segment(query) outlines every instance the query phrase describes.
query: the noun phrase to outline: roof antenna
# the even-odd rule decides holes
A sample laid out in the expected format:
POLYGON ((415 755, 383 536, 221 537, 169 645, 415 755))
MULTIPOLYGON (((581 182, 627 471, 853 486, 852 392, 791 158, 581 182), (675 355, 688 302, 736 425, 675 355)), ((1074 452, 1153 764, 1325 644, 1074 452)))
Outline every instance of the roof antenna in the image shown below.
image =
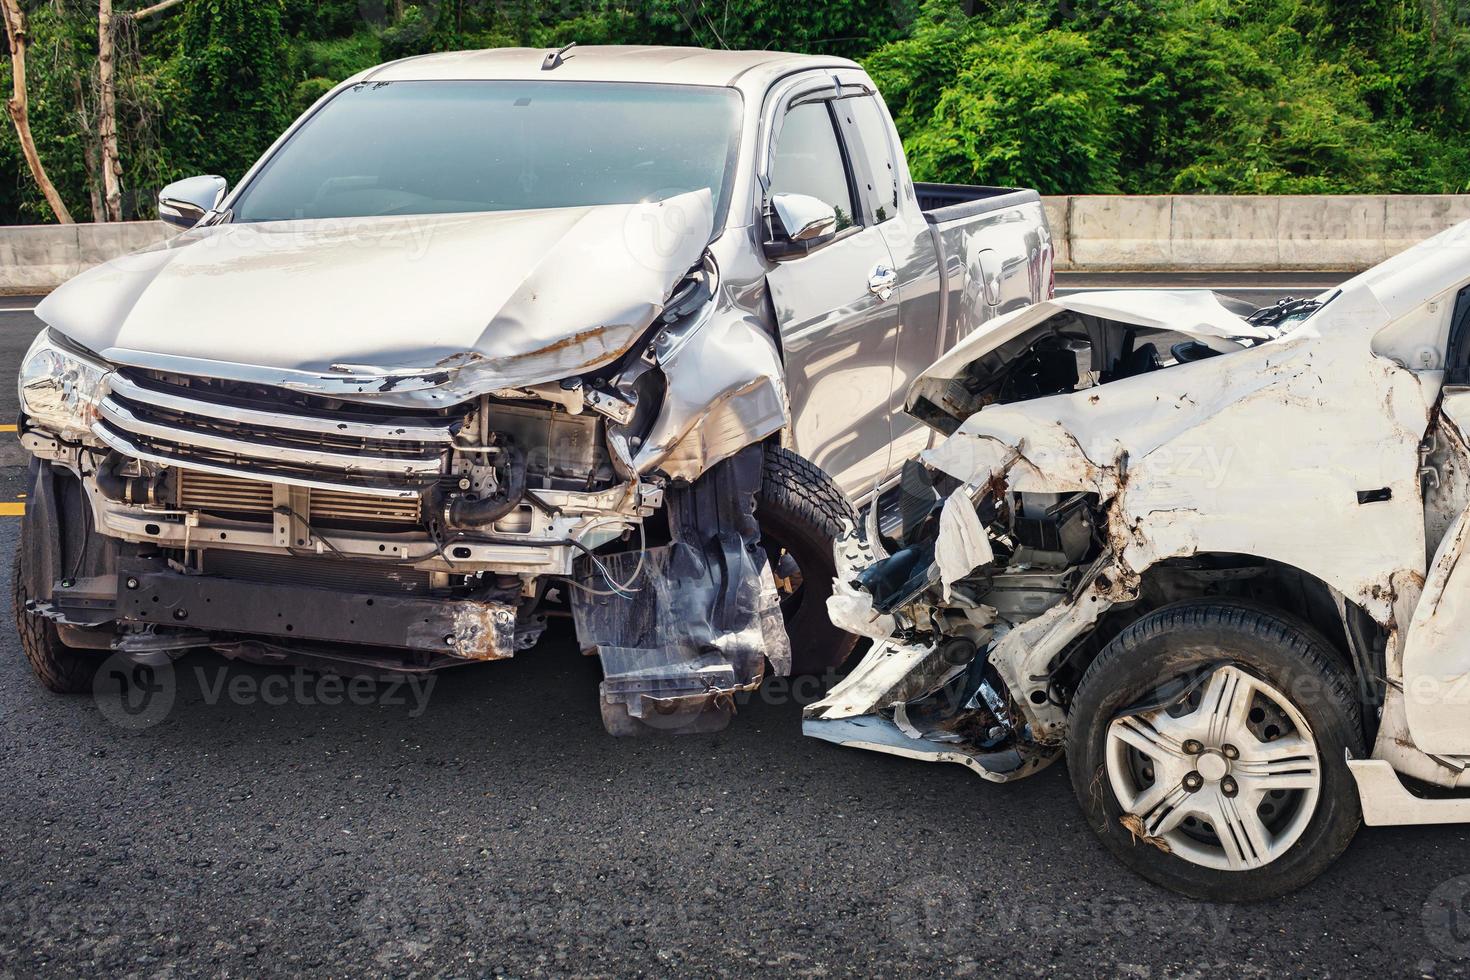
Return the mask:
POLYGON ((566 53, 576 46, 577 42, 574 41, 557 50, 548 52, 545 57, 541 65, 541 70, 546 71, 552 70, 561 66, 564 62, 566 53))

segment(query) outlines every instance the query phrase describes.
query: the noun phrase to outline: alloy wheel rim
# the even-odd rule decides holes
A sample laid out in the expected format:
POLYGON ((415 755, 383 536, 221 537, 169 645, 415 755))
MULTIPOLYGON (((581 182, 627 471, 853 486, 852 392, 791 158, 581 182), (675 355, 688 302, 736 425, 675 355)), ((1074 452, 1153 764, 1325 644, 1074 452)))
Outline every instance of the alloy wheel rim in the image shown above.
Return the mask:
POLYGON ((1263 867, 1280 858, 1301 838, 1317 808, 1321 790, 1322 764, 1316 741, 1304 716, 1281 691, 1262 679, 1234 665, 1222 665, 1180 704, 1114 719, 1106 734, 1106 764, 1110 783, 1131 830, 1192 864, 1223 871, 1246 871, 1263 867))

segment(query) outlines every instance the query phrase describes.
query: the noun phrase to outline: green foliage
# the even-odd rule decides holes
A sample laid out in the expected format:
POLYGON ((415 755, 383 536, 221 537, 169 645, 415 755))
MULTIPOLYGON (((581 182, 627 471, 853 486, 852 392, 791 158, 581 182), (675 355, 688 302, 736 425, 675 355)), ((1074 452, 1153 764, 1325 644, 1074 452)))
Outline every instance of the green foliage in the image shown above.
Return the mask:
POLYGON ((360 30, 363 25, 363 11, 366 4, 370 10, 371 0, 284 0, 282 12, 282 24, 288 34, 299 38, 316 40, 346 37, 360 30))
MULTIPOLYGON (((799 4, 752 0, 190 0, 164 15, 118 27, 118 93, 125 208, 131 216, 150 216, 155 190, 168 180, 210 170, 237 180, 286 125, 338 82, 383 61, 439 50, 520 45, 545 48, 567 44, 674 44, 798 50, 857 58, 873 74, 897 120, 918 179, 1030 185, 1049 192, 1213 193, 1468 192, 1470 183, 1470 0, 837 0, 799 4)), ((96 0, 22 0, 31 20, 30 98, 33 130, 48 170, 76 217, 90 217, 96 178, 87 161, 95 146, 96 0)), ((21 158, 13 127, 0 123, 0 222, 52 220, 21 158)), ((140 9, 152 0, 115 0, 119 11, 140 9)), ((0 86, 9 87, 9 60, 0 60, 0 86)))
POLYGON ((184 90, 189 93, 189 119, 198 138, 189 145, 185 158, 190 169, 238 178, 245 162, 254 159, 275 140, 289 121, 288 110, 291 91, 281 0, 189 0, 180 16, 180 46, 175 55, 177 73, 184 90))
POLYGON ((964 17, 956 0, 929 0, 910 37, 877 49, 864 61, 889 100, 922 180, 1014 182, 1067 192, 1192 193, 1456 193, 1470 190, 1470 86, 1470 9, 1458 0, 1090 0, 979 4, 975 17, 964 17))
POLYGON ((927 17, 912 37, 888 47, 867 62, 880 88, 893 98, 914 172, 958 183, 994 183, 1036 187, 1044 193, 1063 193, 1080 186, 1108 193, 1119 187, 1119 127, 1127 111, 1121 99, 1123 71, 1101 58, 1086 36, 1029 18, 994 28, 978 19, 955 18, 941 10, 938 17, 927 17))

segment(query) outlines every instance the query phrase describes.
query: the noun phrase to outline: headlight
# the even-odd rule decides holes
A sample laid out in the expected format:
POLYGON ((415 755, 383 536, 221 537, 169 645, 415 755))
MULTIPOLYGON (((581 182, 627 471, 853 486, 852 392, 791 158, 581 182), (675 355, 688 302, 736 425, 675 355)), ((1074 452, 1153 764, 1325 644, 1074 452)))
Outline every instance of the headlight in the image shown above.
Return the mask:
POLYGON ((23 412, 36 423, 65 437, 76 437, 88 432, 97 414, 97 407, 105 393, 104 383, 110 369, 105 365, 82 357, 56 344, 43 330, 31 346, 22 362, 19 378, 19 399, 23 412))

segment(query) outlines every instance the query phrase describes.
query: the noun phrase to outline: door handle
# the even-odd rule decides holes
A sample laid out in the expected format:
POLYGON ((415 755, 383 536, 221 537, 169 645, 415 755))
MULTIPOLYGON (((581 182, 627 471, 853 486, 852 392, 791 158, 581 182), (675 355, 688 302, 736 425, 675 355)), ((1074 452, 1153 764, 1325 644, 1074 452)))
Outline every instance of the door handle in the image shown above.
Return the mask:
POLYGON ((896 271, 884 264, 880 263, 871 270, 868 279, 869 290, 882 301, 886 301, 891 298, 898 277, 896 271))

